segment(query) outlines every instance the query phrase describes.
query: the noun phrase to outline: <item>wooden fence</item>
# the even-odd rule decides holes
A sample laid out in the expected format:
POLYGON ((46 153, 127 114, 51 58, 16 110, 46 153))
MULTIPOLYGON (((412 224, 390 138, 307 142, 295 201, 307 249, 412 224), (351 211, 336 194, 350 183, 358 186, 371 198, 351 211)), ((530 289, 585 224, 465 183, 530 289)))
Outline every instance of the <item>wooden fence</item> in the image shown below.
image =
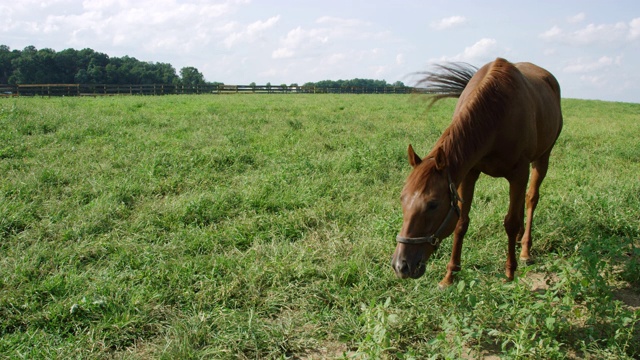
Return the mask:
POLYGON ((394 86, 380 87, 346 87, 334 88, 295 86, 239 85, 181 85, 159 84, 122 85, 100 84, 42 84, 4 85, 0 84, 0 96, 98 96, 121 95, 164 95, 187 94, 233 94, 237 93, 250 94, 287 94, 291 93, 306 94, 333 93, 356 94, 406 94, 413 93, 415 89, 411 87, 398 87, 394 86))

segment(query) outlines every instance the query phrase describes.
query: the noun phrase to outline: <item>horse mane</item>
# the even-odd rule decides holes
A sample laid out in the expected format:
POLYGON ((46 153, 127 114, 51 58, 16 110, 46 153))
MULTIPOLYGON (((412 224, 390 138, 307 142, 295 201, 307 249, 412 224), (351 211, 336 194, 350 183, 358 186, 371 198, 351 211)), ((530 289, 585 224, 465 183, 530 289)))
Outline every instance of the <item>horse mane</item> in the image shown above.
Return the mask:
POLYGON ((479 68, 467 63, 459 62, 448 62, 450 63, 438 64, 433 65, 434 70, 417 73, 423 77, 417 82, 415 87, 417 92, 430 95, 429 109, 436 101, 446 98, 455 98, 459 97, 466 86, 479 68))
MULTIPOLYGON (((426 158, 434 157, 438 151, 443 151, 448 161, 447 166, 455 166, 463 162, 480 149, 486 144, 490 135, 498 128, 498 124, 508 107, 504 106, 515 93, 520 72, 513 64, 504 59, 499 58, 479 70, 471 65, 463 63, 453 63, 436 66, 436 71, 424 73, 428 75, 420 83, 436 94, 430 105, 441 99, 449 97, 459 97, 465 89, 467 90, 463 102, 458 104, 451 123, 438 140, 430 153, 426 158), (472 84, 473 88, 466 89, 472 77, 476 75, 483 77, 472 84)), ((458 169, 450 169, 453 173, 458 169)))

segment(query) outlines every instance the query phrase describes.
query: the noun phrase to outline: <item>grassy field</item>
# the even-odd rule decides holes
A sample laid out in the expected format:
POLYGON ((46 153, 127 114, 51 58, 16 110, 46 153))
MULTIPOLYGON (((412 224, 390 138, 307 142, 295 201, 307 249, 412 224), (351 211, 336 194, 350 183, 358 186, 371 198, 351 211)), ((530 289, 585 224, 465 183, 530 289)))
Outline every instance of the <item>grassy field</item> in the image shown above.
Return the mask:
POLYGON ((395 358, 404 359, 512 358, 551 359, 622 359, 639 357, 640 347, 640 105, 564 99, 565 127, 552 156, 549 174, 543 185, 534 231, 534 265, 519 268, 516 281, 504 285, 502 277, 507 245, 502 223, 508 201, 506 180, 480 177, 457 283, 445 291, 436 290, 450 255, 451 239, 446 239, 420 280, 396 280, 389 263, 401 223, 400 190, 410 169, 405 156, 409 142, 424 156, 449 122, 455 101, 442 101, 427 114, 424 101, 408 95, 276 95, 0 99, 0 358, 249 359, 395 358))

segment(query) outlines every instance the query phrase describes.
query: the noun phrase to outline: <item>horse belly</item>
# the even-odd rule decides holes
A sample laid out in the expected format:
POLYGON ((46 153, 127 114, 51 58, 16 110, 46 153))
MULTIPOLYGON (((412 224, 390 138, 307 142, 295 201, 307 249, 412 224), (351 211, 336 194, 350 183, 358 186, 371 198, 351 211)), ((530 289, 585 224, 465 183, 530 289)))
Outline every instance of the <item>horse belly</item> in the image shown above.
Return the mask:
POLYGON ((489 176, 498 178, 502 177, 506 177, 513 172, 513 171, 518 165, 522 160, 518 161, 518 160, 500 158, 496 157, 485 157, 474 166, 475 169, 489 176))
POLYGON ((536 151, 533 157, 533 161, 537 159, 541 156, 549 152, 554 145, 560 133, 562 126, 562 117, 558 108, 556 112, 551 110, 547 116, 538 120, 537 125, 537 142, 536 151))

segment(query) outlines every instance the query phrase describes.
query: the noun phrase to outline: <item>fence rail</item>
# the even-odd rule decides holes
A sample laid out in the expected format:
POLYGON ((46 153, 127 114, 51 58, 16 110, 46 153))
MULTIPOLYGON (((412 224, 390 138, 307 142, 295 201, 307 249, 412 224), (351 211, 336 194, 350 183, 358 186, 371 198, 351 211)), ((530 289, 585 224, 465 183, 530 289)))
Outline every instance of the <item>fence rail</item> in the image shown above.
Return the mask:
POLYGON ((295 86, 241 85, 183 85, 161 84, 122 85, 102 84, 28 84, 14 85, 0 84, 0 96, 6 97, 13 96, 98 96, 121 95, 163 95, 186 94, 232 94, 236 93, 251 94, 278 94, 293 93, 308 94, 331 93, 360 94, 407 94, 412 93, 416 90, 411 87, 398 87, 394 86, 380 87, 344 87, 336 88, 295 86))

